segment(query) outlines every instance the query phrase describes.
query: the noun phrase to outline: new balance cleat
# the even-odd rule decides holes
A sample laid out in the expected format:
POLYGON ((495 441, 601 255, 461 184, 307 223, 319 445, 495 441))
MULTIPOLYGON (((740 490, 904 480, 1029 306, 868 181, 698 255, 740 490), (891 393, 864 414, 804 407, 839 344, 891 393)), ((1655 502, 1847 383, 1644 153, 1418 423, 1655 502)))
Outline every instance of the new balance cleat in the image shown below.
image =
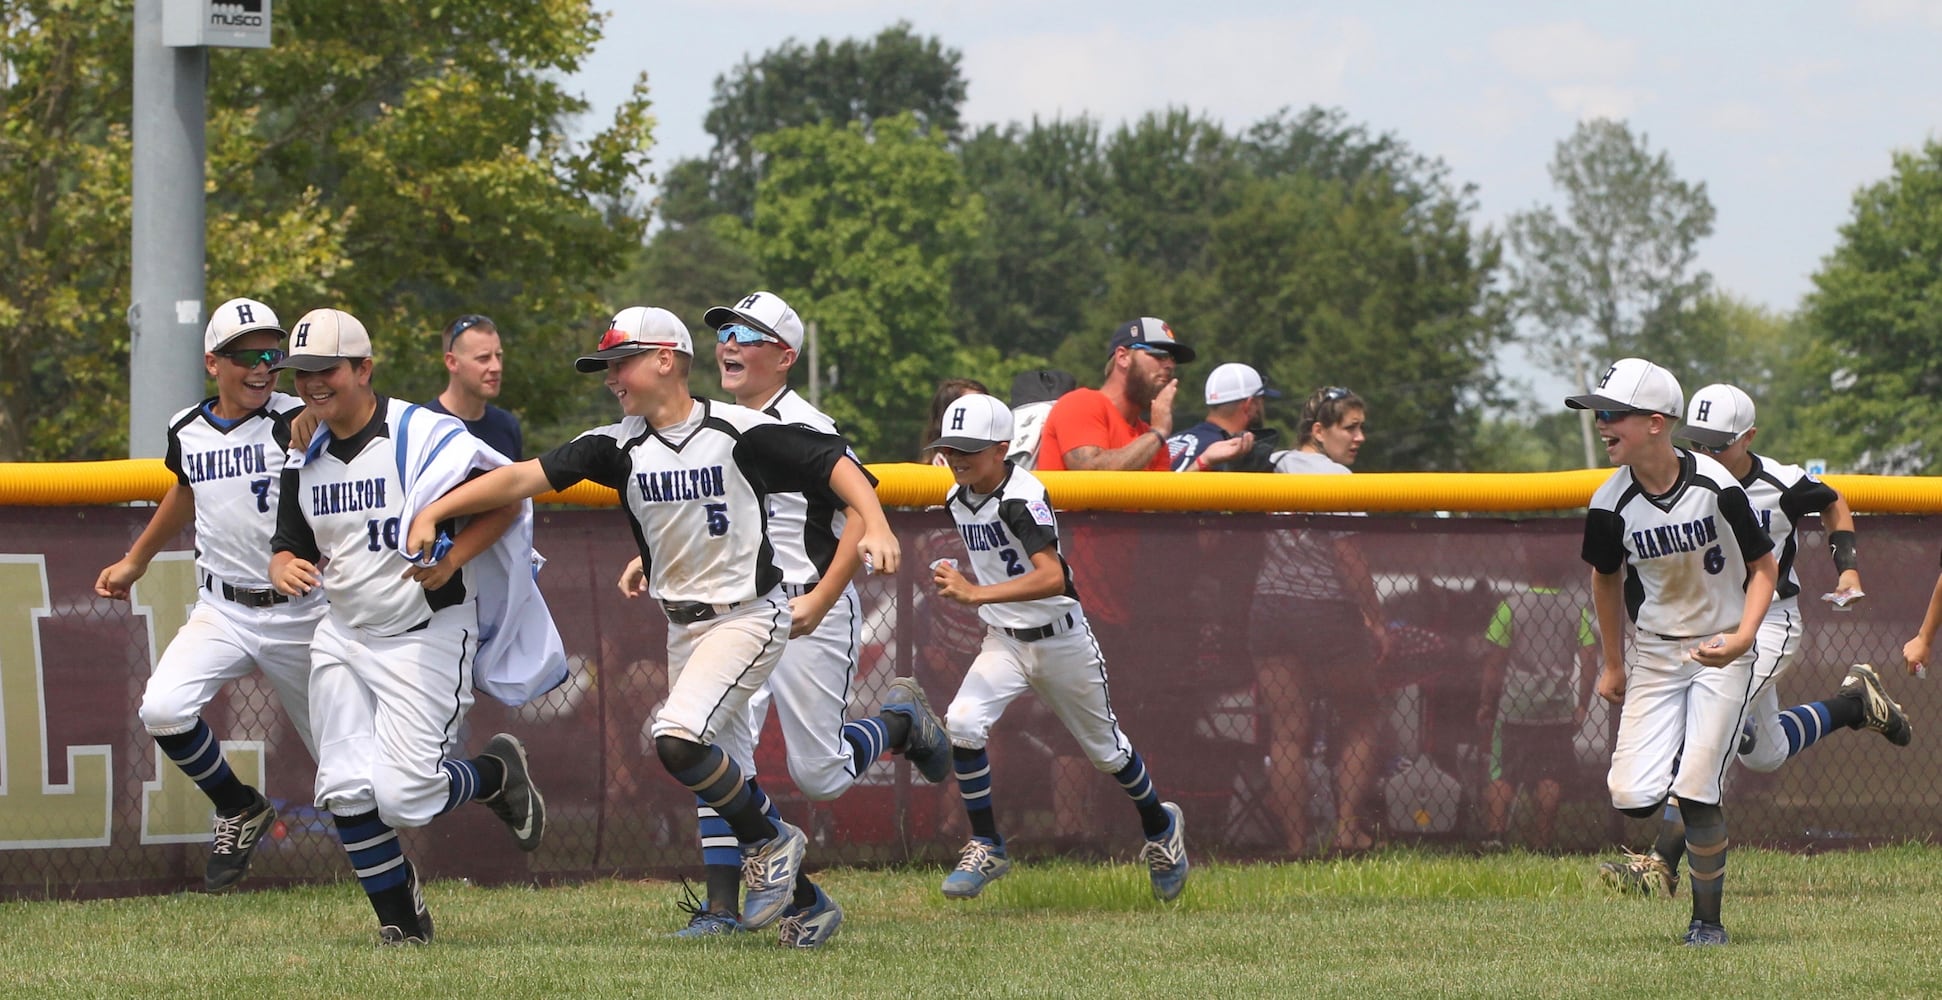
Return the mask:
POLYGON ((940 783, 951 771, 951 751, 948 733, 940 719, 930 707, 923 689, 913 677, 896 677, 889 687, 882 711, 902 715, 909 719, 910 725, 903 755, 916 767, 927 782, 940 783))
POLYGON ((277 815, 273 806, 258 792, 252 790, 253 802, 234 815, 218 814, 214 820, 212 845, 205 871, 205 892, 220 892, 238 884, 246 875, 255 849, 264 834, 274 825, 277 815))
POLYGON ((1171 818, 1169 828, 1161 837, 1147 841, 1141 850, 1141 858, 1148 865, 1154 898, 1163 901, 1170 901, 1178 897, 1187 881, 1190 867, 1184 844, 1184 820, 1181 808, 1176 803, 1166 802, 1161 805, 1171 818))
POLYGON ((1012 866, 1004 849, 983 838, 974 837, 965 845, 956 868, 947 875, 942 884, 942 892, 947 898, 968 899, 977 897, 989 883, 1003 877, 1012 866))
POLYGON ((785 912, 780 922, 779 944, 784 947, 807 949, 820 947, 833 937, 843 920, 843 910, 819 887, 815 888, 816 899, 809 907, 790 906, 785 912))
POLYGON ((503 764, 504 776, 500 790, 489 798, 479 799, 512 831, 520 850, 530 852, 536 849, 544 836, 546 824, 546 808, 542 795, 531 779, 528 758, 522 742, 510 734, 500 733, 490 739, 480 755, 496 758, 503 764))
POLYGON ((1726 929, 1720 924, 1693 919, 1684 937, 1684 945, 1691 947, 1723 946, 1730 942, 1726 929))
POLYGON ((1840 687, 1838 696, 1854 699, 1860 702, 1864 712, 1863 727, 1881 734, 1892 744, 1899 747, 1909 745, 1912 738, 1912 729, 1901 706, 1888 696, 1879 676, 1872 666, 1865 664, 1856 664, 1851 666, 1840 687))
POLYGON ((742 867, 745 890, 743 925, 752 930, 767 927, 778 919, 791 901, 794 883, 806 852, 807 838, 800 829, 784 821, 776 820, 777 835, 758 845, 744 845, 742 867))
POLYGON ((1601 880, 1609 887, 1622 893, 1649 896, 1661 894, 1670 897, 1676 895, 1678 876, 1664 860, 1655 855, 1626 852, 1624 860, 1602 863, 1599 870, 1601 880))
POLYGON ((691 940, 733 935, 747 930, 734 915, 703 910, 693 913, 687 926, 668 935, 671 938, 691 940))

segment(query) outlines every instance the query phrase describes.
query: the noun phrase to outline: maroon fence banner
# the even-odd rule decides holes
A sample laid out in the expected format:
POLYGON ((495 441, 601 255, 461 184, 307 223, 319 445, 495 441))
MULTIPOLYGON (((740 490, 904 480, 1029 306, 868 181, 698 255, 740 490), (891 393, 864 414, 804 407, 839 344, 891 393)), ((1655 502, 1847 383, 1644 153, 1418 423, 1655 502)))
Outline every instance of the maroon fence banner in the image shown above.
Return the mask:
MULTIPOLYGON (((1583 719, 1534 725, 1521 680, 1487 702, 1483 675, 1505 599, 1553 584, 1563 593, 1561 621, 1515 620, 1555 634, 1568 691, 1588 590, 1577 519, 1069 513, 1061 515, 1078 591, 1110 667, 1112 707, 1164 796, 1184 807, 1190 852, 1202 857, 1281 858, 1392 843, 1592 850, 1648 836, 1610 809, 1603 786, 1615 719, 1595 697, 1583 719), (1373 586, 1377 615, 1355 596, 1373 586)), ((69 897, 171 891, 198 886, 211 832, 208 801, 158 752, 135 715, 151 666, 198 596, 189 540, 157 560, 128 603, 95 598, 91 584, 147 522, 149 508, 0 508, 0 895, 69 897)), ((468 753, 502 729, 526 741, 552 824, 539 851, 523 855, 488 810, 469 806, 406 834, 409 850, 429 876, 498 883, 698 872, 693 800, 655 761, 644 730, 666 688, 666 618, 651 600, 626 601, 614 585, 634 543, 618 512, 552 509, 541 513, 536 545, 550 559, 540 581, 571 655, 571 680, 536 703, 512 710, 482 694, 466 725, 468 753)), ((1819 601, 1834 576, 1819 529, 1802 531, 1799 564, 1806 635, 1795 667, 1780 685, 1782 707, 1833 696, 1850 663, 1873 662, 1914 722, 1914 745, 1898 749, 1873 732, 1837 732, 1769 775, 1731 767, 1725 801, 1734 841, 1822 847, 1932 838, 1942 792, 1941 696, 1901 670, 1900 645, 1915 633, 1937 576, 1937 519, 1870 515, 1859 524, 1866 599, 1846 613, 1819 601)), ((1136 814, 1112 779, 1094 770, 1054 715, 1030 693, 1013 704, 991 736, 997 819, 1017 852, 1131 859, 1142 844, 1136 814)), ((906 552, 903 572, 861 580, 865 634, 851 689, 852 716, 874 713, 892 676, 916 675, 942 713, 983 637, 974 613, 930 594, 928 562, 963 550, 942 512, 892 512, 906 552)), ((761 779, 787 817, 811 832, 810 867, 949 861, 969 834, 954 784, 928 785, 900 758, 887 757, 839 800, 814 804, 795 791, 773 719, 757 756, 761 779)), ((313 766, 266 683, 252 677, 229 685, 204 711, 240 774, 275 800, 281 817, 254 859, 251 886, 349 877, 328 817, 311 804, 313 766)))

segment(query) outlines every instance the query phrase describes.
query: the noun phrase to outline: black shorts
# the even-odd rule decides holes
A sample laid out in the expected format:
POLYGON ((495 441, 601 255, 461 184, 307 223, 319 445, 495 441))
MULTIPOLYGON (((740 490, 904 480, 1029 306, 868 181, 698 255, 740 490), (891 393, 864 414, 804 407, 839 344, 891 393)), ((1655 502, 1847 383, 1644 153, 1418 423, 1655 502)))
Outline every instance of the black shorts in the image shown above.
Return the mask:
POLYGON ((1499 722, 1491 777, 1522 786, 1545 780, 1565 782, 1572 778, 1577 769, 1574 741, 1576 726, 1571 723, 1526 724, 1499 722))
POLYGON ((1257 665, 1266 660, 1295 662, 1299 675, 1291 680, 1304 686, 1313 696, 1361 699, 1373 698, 1377 690, 1376 649, 1373 637, 1358 605, 1348 600, 1317 600, 1261 594, 1254 600, 1249 625, 1249 649, 1257 665))

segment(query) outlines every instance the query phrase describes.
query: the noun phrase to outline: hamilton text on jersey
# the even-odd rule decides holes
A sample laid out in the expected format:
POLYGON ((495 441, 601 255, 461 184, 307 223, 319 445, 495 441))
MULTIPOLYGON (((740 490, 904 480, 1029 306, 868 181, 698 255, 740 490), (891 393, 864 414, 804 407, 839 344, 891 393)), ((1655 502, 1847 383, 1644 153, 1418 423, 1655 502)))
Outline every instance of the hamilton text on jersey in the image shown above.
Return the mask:
POLYGON ((256 443, 206 451, 185 453, 181 456, 183 473, 191 484, 217 479, 265 474, 267 467, 264 444, 256 443))
POLYGON ((723 468, 718 465, 699 469, 652 472, 637 472, 636 477, 642 498, 647 502, 679 502, 709 497, 719 497, 725 494, 723 468))
POLYGON ((312 516, 318 516, 386 507, 386 479, 381 477, 348 482, 315 484, 311 485, 312 499, 312 516))
POLYGON ((1653 558, 1676 553, 1689 552, 1716 542, 1718 538, 1713 516, 1709 516, 1680 525, 1661 525, 1633 532, 1633 545, 1637 558, 1653 558))
POLYGON ((957 526, 969 551, 989 551, 1004 548, 1012 544, 1002 525, 995 523, 962 523, 957 526))

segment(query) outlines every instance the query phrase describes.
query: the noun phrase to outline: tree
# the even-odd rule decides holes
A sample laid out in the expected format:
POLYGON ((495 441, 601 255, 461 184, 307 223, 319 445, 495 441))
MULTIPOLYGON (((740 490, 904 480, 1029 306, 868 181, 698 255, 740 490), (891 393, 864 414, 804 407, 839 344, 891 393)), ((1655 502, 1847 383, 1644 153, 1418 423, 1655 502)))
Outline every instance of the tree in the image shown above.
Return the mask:
MULTIPOLYGON (((1509 240, 1517 258, 1513 288, 1526 321, 1534 356, 1550 370, 1586 388, 1612 359, 1641 354, 1676 370, 1690 355, 1685 345, 1691 306, 1709 287, 1710 275, 1694 268, 1698 241, 1711 234, 1715 213, 1704 186, 1679 180, 1666 153, 1652 153, 1646 135, 1634 135, 1625 123, 1601 119, 1581 123, 1556 149, 1549 174, 1566 199, 1562 213, 1545 206, 1514 214, 1508 222, 1509 240)), ((1587 466, 1597 465, 1588 419, 1581 424, 1587 466)))
POLYGON ((757 191, 751 249, 761 275, 810 322, 820 325, 821 366, 831 375, 822 405, 866 457, 905 453, 919 434, 933 381, 949 372, 959 346, 952 323, 950 277, 961 247, 975 240, 985 217, 981 200, 966 186, 960 165, 939 135, 927 132, 915 116, 901 115, 865 127, 860 123, 811 125, 768 134, 757 145, 770 166, 757 191))
MULTIPOLYGON (((421 396, 444 382, 432 334, 459 310, 489 311, 508 332, 507 400, 530 419, 545 420, 584 387, 557 360, 582 342, 602 308, 590 292, 640 242, 643 210, 610 211, 642 174, 651 131, 643 78, 609 125, 584 142, 569 141, 565 126, 587 106, 558 83, 597 38, 602 19, 586 0, 418 6, 319 0, 279 10, 274 49, 211 52, 208 100, 208 290, 214 300, 244 293, 270 302, 291 319, 314 305, 342 306, 366 320, 385 365, 386 390, 421 396)), ((8 3, 0 54, 0 206, 25 225, 7 227, 0 269, 0 458, 96 458, 125 453, 128 223, 130 4, 125 0, 8 3)))
POLYGON ((690 204, 702 179, 717 212, 751 219, 765 154, 758 140, 769 133, 807 125, 861 123, 867 130, 875 121, 907 113, 922 131, 955 142, 961 134, 960 110, 966 95, 966 83, 960 71, 961 52, 945 48, 937 38, 916 35, 907 22, 899 22, 870 39, 819 40, 812 49, 792 39, 716 80, 705 127, 715 141, 705 173, 678 166, 676 190, 690 204))
POLYGON ((1814 286, 1803 307, 1803 323, 1809 335, 1796 397, 1799 408, 1796 447, 1827 458, 1846 471, 1886 474, 1933 474, 1942 455, 1942 143, 1931 139, 1921 149, 1894 153, 1892 175, 1855 193, 1851 217, 1840 229, 1840 241, 1813 278, 1814 286))

